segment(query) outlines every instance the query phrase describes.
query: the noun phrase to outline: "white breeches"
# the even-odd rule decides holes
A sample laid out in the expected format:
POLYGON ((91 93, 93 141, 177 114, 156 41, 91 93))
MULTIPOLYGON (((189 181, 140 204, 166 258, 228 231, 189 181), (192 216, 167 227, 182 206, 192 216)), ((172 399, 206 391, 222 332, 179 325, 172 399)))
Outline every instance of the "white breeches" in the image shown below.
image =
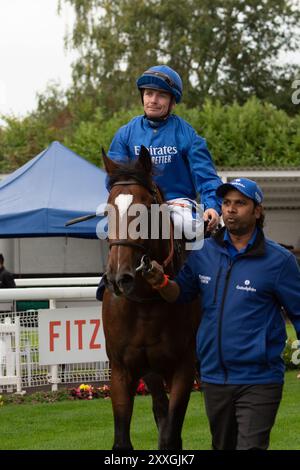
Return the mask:
POLYGON ((182 233, 188 241, 197 238, 203 237, 204 224, 203 219, 203 211, 202 206, 198 205, 196 201, 186 198, 178 198, 171 200, 167 201, 172 219, 174 224, 174 234, 175 238, 182 238, 182 233))

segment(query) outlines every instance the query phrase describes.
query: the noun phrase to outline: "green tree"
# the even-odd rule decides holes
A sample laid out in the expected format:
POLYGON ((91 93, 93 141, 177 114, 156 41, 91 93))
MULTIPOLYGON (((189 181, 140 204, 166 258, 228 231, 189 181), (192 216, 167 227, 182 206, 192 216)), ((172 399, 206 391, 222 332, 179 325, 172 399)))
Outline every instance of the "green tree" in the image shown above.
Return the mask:
POLYGON ((15 170, 39 153, 46 147, 48 146, 51 141, 56 140, 56 136, 52 129, 47 128, 44 122, 38 120, 29 115, 23 119, 19 119, 15 117, 12 116, 4 118, 6 125, 0 132, 0 168, 3 172, 15 170))
POLYGON ((4 128, 3 130, 0 126, 0 173, 5 173, 5 172, 7 168, 7 162, 5 161, 4 154, 3 142, 4 140, 4 128))
POLYGON ((140 108, 131 108, 128 110, 121 110, 109 119, 106 119, 104 112, 101 108, 97 108, 94 114, 90 116, 89 120, 78 123, 72 135, 65 138, 63 142, 67 146, 80 155, 86 158, 98 166, 102 166, 101 150, 102 146, 106 152, 107 151, 117 130, 140 112, 140 108))
POLYGON ((295 51, 299 37, 296 32, 300 17, 300 3, 288 0, 113 0, 61 0, 73 6, 76 14, 76 22, 68 44, 79 51, 79 58, 73 69, 74 86, 85 89, 100 97, 99 105, 109 112, 138 103, 138 98, 135 88, 135 81, 139 74, 149 66, 158 63, 168 63, 181 73, 185 86, 185 102, 189 107, 202 103, 208 97, 218 98, 223 103, 237 102, 242 103, 254 94, 261 99, 268 100, 294 113, 295 109, 291 102, 291 82, 296 72, 295 67, 279 65, 278 60, 281 51, 295 51))

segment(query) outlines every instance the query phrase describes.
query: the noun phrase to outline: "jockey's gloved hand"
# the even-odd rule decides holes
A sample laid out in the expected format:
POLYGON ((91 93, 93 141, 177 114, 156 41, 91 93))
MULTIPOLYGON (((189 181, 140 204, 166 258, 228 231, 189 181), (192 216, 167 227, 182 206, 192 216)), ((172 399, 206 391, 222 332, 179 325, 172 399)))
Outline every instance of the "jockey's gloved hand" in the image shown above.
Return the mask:
POLYGON ((217 228, 217 226, 219 222, 219 216, 217 212, 212 208, 208 208, 210 209, 206 209, 203 215, 203 219, 208 222, 207 229, 208 232, 210 232, 217 228))
POLYGON ((151 269, 147 271, 143 271, 142 275, 152 287, 157 288, 163 283, 164 279, 164 272, 163 268, 160 264, 155 261, 151 261, 151 269))

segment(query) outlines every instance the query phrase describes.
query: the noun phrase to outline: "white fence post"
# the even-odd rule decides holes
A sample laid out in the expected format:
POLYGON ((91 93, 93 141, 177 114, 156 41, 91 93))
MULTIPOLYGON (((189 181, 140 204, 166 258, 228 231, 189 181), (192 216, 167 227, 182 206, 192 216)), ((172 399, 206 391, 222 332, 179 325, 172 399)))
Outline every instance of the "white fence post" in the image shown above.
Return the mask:
POLYGON ((4 385, 8 386, 7 390, 9 390, 10 386, 17 385, 17 393, 21 393, 21 378, 20 355, 20 323, 19 318, 16 317, 13 324, 10 317, 5 317, 4 324, 0 325, 0 332, 2 336, 0 343, 0 361, 1 365, 0 376, 0 385, 4 385), (15 350, 13 350, 12 335, 14 333, 15 341, 15 350))
MULTIPOLYGON (((12 349, 12 340, 11 331, 4 336, 4 351, 6 367, 6 373, 5 375, 10 377, 15 376, 15 354, 12 349)), ((6 317, 5 320, 4 324, 6 325, 10 325, 12 324, 11 319, 10 317, 6 317)))
MULTIPOLYGON (((60 383, 60 379, 58 377, 58 365, 51 365, 50 368, 50 377, 49 381, 52 385, 51 386, 51 390, 53 391, 57 391, 58 389, 58 383, 60 383)), ((56 300, 54 299, 50 299, 49 302, 49 308, 51 309, 55 309, 56 307, 56 300)))
POLYGON ((24 355, 26 363, 27 375, 28 386, 30 387, 31 385, 31 350, 30 343, 29 339, 27 339, 25 345, 24 351, 24 355))
POLYGON ((15 317, 15 363, 16 377, 17 393, 21 393, 22 389, 21 375, 21 371, 20 350, 20 321, 19 317, 15 317))
MULTIPOLYGON (((1 329, 0 332, 0 377, 3 376, 4 376, 5 369, 6 351, 6 344, 5 339, 3 334, 1 334, 1 329)), ((5 320, 6 322, 6 319, 5 320)))

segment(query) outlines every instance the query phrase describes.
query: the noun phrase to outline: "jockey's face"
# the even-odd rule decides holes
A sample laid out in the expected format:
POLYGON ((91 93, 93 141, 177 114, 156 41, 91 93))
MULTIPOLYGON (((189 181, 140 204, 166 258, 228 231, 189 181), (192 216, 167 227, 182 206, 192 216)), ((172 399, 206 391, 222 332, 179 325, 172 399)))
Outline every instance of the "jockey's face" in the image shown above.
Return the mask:
POLYGON ((174 106, 175 104, 173 98, 171 94, 163 90, 145 88, 143 96, 144 112, 148 118, 162 118, 168 115, 174 106))

